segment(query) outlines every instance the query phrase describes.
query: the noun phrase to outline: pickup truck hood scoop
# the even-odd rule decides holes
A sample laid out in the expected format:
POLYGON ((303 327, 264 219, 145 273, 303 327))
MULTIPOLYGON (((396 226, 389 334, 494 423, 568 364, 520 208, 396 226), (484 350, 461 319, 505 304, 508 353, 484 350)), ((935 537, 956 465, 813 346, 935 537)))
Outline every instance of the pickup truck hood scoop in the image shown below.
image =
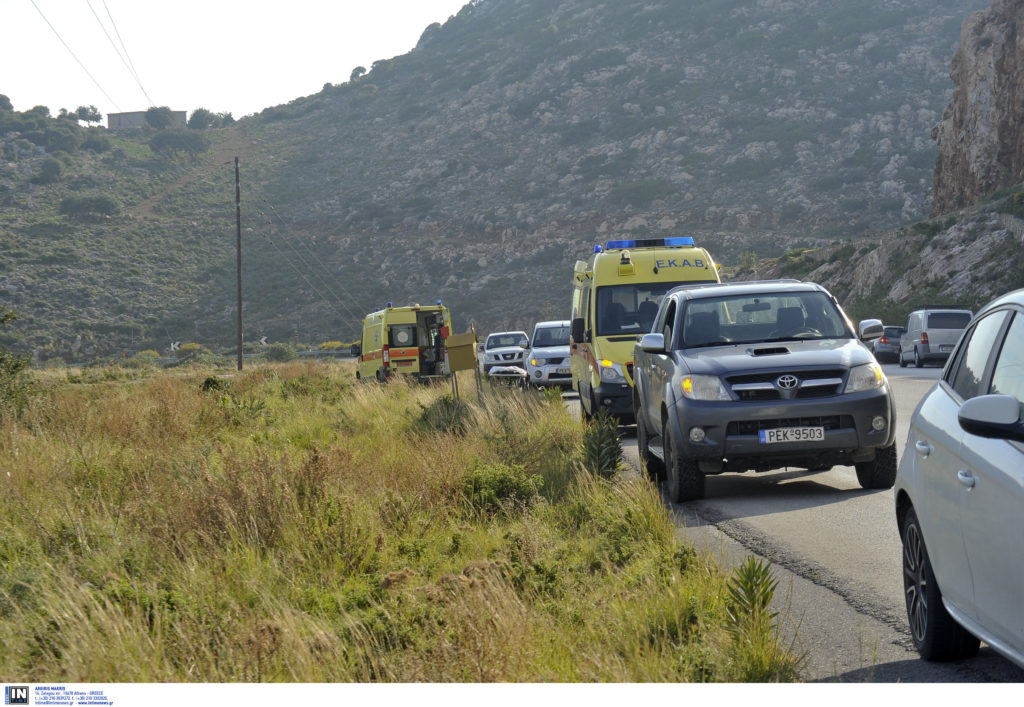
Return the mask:
POLYGON ((753 348, 747 350, 748 354, 754 357, 773 355, 786 354, 790 353, 790 349, 783 346, 769 346, 771 347, 753 348))

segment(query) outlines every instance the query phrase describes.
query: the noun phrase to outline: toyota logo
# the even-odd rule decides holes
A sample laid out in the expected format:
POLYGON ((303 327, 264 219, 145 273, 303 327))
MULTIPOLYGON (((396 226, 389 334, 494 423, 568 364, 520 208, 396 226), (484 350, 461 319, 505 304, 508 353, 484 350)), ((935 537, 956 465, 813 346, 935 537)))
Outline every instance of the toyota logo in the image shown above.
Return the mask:
POLYGON ((799 384, 799 379, 793 375, 787 374, 781 376, 776 380, 776 384, 780 389, 791 390, 796 388, 799 384))

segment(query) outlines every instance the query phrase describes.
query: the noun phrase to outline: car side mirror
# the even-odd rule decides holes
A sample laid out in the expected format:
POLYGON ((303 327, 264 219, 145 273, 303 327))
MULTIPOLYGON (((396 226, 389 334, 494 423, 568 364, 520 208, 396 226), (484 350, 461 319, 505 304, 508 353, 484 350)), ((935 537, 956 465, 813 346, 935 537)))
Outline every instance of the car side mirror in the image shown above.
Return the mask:
POLYGON ((665 353, 665 346, 664 335, 661 333, 650 333, 642 336, 640 342, 640 347, 642 351, 650 353, 665 353))
POLYGON ((884 332, 883 323, 877 319, 868 319, 860 321, 859 326, 859 339, 866 340, 877 338, 882 336, 884 332))
POLYGON ((356 343, 351 345, 350 350, 350 356, 361 356, 361 343, 356 343))
POLYGON ((572 319, 571 324, 571 330, 570 332, 573 343, 581 343, 585 341, 584 321, 582 317, 572 319))
POLYGON ((1021 405, 1015 397, 1010 395, 990 394, 969 399, 962 405, 958 413, 959 424, 968 433, 982 437, 1020 441, 1024 441, 1024 425, 1021 421, 1021 405))

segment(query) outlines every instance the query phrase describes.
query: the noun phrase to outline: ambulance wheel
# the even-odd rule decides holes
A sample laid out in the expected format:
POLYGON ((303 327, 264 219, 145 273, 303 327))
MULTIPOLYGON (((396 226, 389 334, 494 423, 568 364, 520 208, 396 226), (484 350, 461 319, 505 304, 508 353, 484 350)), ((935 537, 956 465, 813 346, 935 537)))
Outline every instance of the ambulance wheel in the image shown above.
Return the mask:
POLYGON ((584 403, 584 396, 582 392, 578 390, 581 412, 584 422, 590 422, 593 418, 593 412, 594 406, 593 399, 588 393, 587 399, 590 404, 590 411, 587 410, 587 406, 584 403))
POLYGON ((357 370, 355 374, 356 379, 359 380, 361 379, 361 376, 359 371, 357 370))

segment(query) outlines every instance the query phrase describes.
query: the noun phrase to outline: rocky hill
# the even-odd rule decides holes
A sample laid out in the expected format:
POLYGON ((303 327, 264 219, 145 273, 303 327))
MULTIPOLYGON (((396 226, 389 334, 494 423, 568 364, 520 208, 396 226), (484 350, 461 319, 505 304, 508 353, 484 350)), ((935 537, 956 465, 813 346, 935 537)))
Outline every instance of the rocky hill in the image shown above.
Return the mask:
POLYGON ((939 152, 934 178, 934 208, 937 213, 944 213, 971 204, 998 189, 1020 182, 1024 173, 1024 39, 1020 28, 1024 28, 1024 0, 995 0, 990 8, 972 15, 964 25, 960 45, 953 59, 951 75, 955 85, 953 97, 934 133, 939 152))
POLYGON ((459 328, 525 327, 537 319, 565 316, 572 263, 600 240, 623 235, 693 235, 725 263, 827 244, 921 219, 933 208, 929 194, 937 150, 929 135, 950 97, 949 64, 963 19, 985 5, 984 0, 578 0, 475 0, 445 24, 430 26, 411 53, 374 63, 368 72, 211 133, 212 151, 194 158, 154 153, 146 137, 114 137, 114 150, 65 152, 60 180, 36 182, 42 164, 61 150, 31 130, 0 133, 0 296, 22 315, 7 338, 20 346, 64 356, 80 340, 96 354, 129 347, 165 348, 171 340, 197 341, 214 349, 234 340, 233 155, 242 156, 246 337, 311 342, 353 338, 363 313, 386 302, 446 300, 459 328), (118 209, 103 215, 63 214, 61 204, 81 194, 110 196, 118 209))

